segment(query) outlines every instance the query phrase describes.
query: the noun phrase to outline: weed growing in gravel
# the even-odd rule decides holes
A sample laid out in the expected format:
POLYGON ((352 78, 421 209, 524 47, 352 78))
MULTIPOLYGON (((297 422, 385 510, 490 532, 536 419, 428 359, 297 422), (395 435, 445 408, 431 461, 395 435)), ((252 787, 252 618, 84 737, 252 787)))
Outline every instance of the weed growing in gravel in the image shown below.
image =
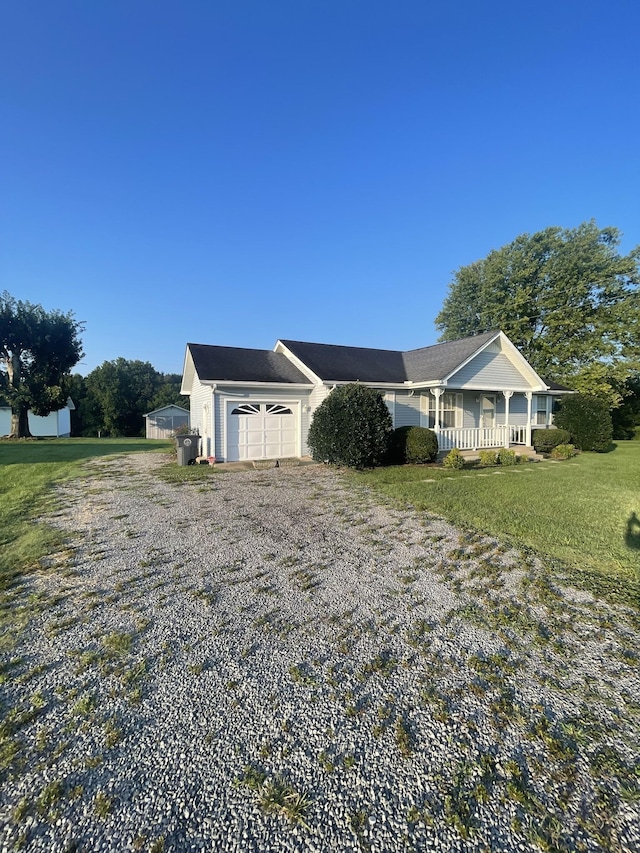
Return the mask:
POLYGON ((305 818, 312 801, 307 795, 296 790, 279 777, 275 777, 264 782, 258 792, 258 799, 260 807, 267 813, 281 814, 293 823, 302 825, 310 831, 310 827, 305 818))
POLYGON ((113 800, 103 792, 98 792, 94 799, 94 809, 99 817, 107 817, 111 812, 113 808, 113 800))
POLYGON ((62 797, 64 792, 64 788, 63 783, 59 780, 54 780, 45 786, 38 797, 36 803, 36 807, 38 814, 42 817, 49 817, 54 807, 62 797))

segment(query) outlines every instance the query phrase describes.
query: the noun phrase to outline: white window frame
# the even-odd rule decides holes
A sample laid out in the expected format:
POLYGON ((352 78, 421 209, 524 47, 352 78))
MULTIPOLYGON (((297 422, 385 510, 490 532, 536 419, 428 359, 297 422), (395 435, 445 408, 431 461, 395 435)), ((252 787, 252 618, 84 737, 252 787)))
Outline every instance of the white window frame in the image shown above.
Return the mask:
MULTIPOLYGON (((463 394, 459 392, 446 391, 440 396, 439 407, 440 429, 462 428, 463 422, 463 394), (452 411, 454 419, 454 426, 446 426, 443 422, 443 413, 452 411)), ((435 414, 436 398, 432 393, 422 394, 422 414, 424 419, 424 423, 428 428, 433 429, 435 425, 435 414)))
POLYGON ((396 393, 395 391, 384 391, 384 400, 386 405, 389 410, 392 420, 392 425, 395 429, 395 415, 396 393))
POLYGON ((552 422, 552 399, 550 395, 534 395, 534 403, 532 413, 532 422, 534 427, 549 427, 552 422), (541 422, 538 417, 543 414, 545 419, 541 422), (544 406, 540 405, 544 399, 544 406))

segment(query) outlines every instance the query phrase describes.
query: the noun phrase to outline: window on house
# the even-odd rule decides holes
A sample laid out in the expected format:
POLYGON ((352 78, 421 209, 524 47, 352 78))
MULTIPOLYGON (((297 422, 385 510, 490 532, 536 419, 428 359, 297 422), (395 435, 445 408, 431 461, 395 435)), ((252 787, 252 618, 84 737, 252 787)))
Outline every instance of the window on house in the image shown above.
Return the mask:
POLYGON ((546 395, 536 395, 535 402, 534 421, 536 425, 545 426, 549 423, 549 397, 546 395))
MULTIPOLYGON (((461 426, 462 400, 462 394, 453 392, 446 392, 440 396, 439 413, 440 428, 456 428, 461 426)), ((432 394, 428 394, 427 426, 431 428, 435 427, 435 415, 436 399, 432 394)))

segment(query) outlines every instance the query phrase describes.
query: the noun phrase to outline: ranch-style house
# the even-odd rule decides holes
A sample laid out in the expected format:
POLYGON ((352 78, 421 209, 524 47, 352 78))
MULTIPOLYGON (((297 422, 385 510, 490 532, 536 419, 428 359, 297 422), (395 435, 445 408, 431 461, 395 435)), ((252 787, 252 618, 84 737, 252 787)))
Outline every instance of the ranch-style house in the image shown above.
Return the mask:
POLYGON ((201 454, 222 461, 275 459, 308 455, 307 436, 313 413, 335 386, 357 381, 380 391, 390 411, 394 427, 420 425, 435 430, 441 451, 457 447, 463 450, 531 445, 531 429, 552 426, 554 398, 569 390, 541 378, 503 332, 493 331, 405 352, 284 340, 278 340, 273 351, 189 343, 186 348, 181 393, 190 397, 191 428, 201 436, 201 454))

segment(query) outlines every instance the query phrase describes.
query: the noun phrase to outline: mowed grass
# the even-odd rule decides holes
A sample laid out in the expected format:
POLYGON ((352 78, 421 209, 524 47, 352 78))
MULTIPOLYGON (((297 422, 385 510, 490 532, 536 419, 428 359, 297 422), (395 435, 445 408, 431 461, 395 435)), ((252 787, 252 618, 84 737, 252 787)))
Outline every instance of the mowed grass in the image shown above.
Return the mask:
POLYGON ((126 439, 51 439, 20 441, 0 441, 0 589, 5 589, 27 568, 59 545, 59 534, 51 528, 34 520, 53 507, 52 486, 63 479, 81 474, 81 464, 90 458, 133 452, 167 450, 172 445, 168 440, 126 439))
POLYGON ((640 517, 640 442, 620 441, 610 453, 584 453, 569 461, 526 463, 509 468, 471 468, 455 471, 432 467, 408 466, 384 468, 356 475, 359 481, 378 490, 392 499, 444 517, 452 522, 490 534, 558 561, 573 571, 574 579, 588 587, 615 594, 617 587, 626 599, 639 603, 640 561, 640 517))

